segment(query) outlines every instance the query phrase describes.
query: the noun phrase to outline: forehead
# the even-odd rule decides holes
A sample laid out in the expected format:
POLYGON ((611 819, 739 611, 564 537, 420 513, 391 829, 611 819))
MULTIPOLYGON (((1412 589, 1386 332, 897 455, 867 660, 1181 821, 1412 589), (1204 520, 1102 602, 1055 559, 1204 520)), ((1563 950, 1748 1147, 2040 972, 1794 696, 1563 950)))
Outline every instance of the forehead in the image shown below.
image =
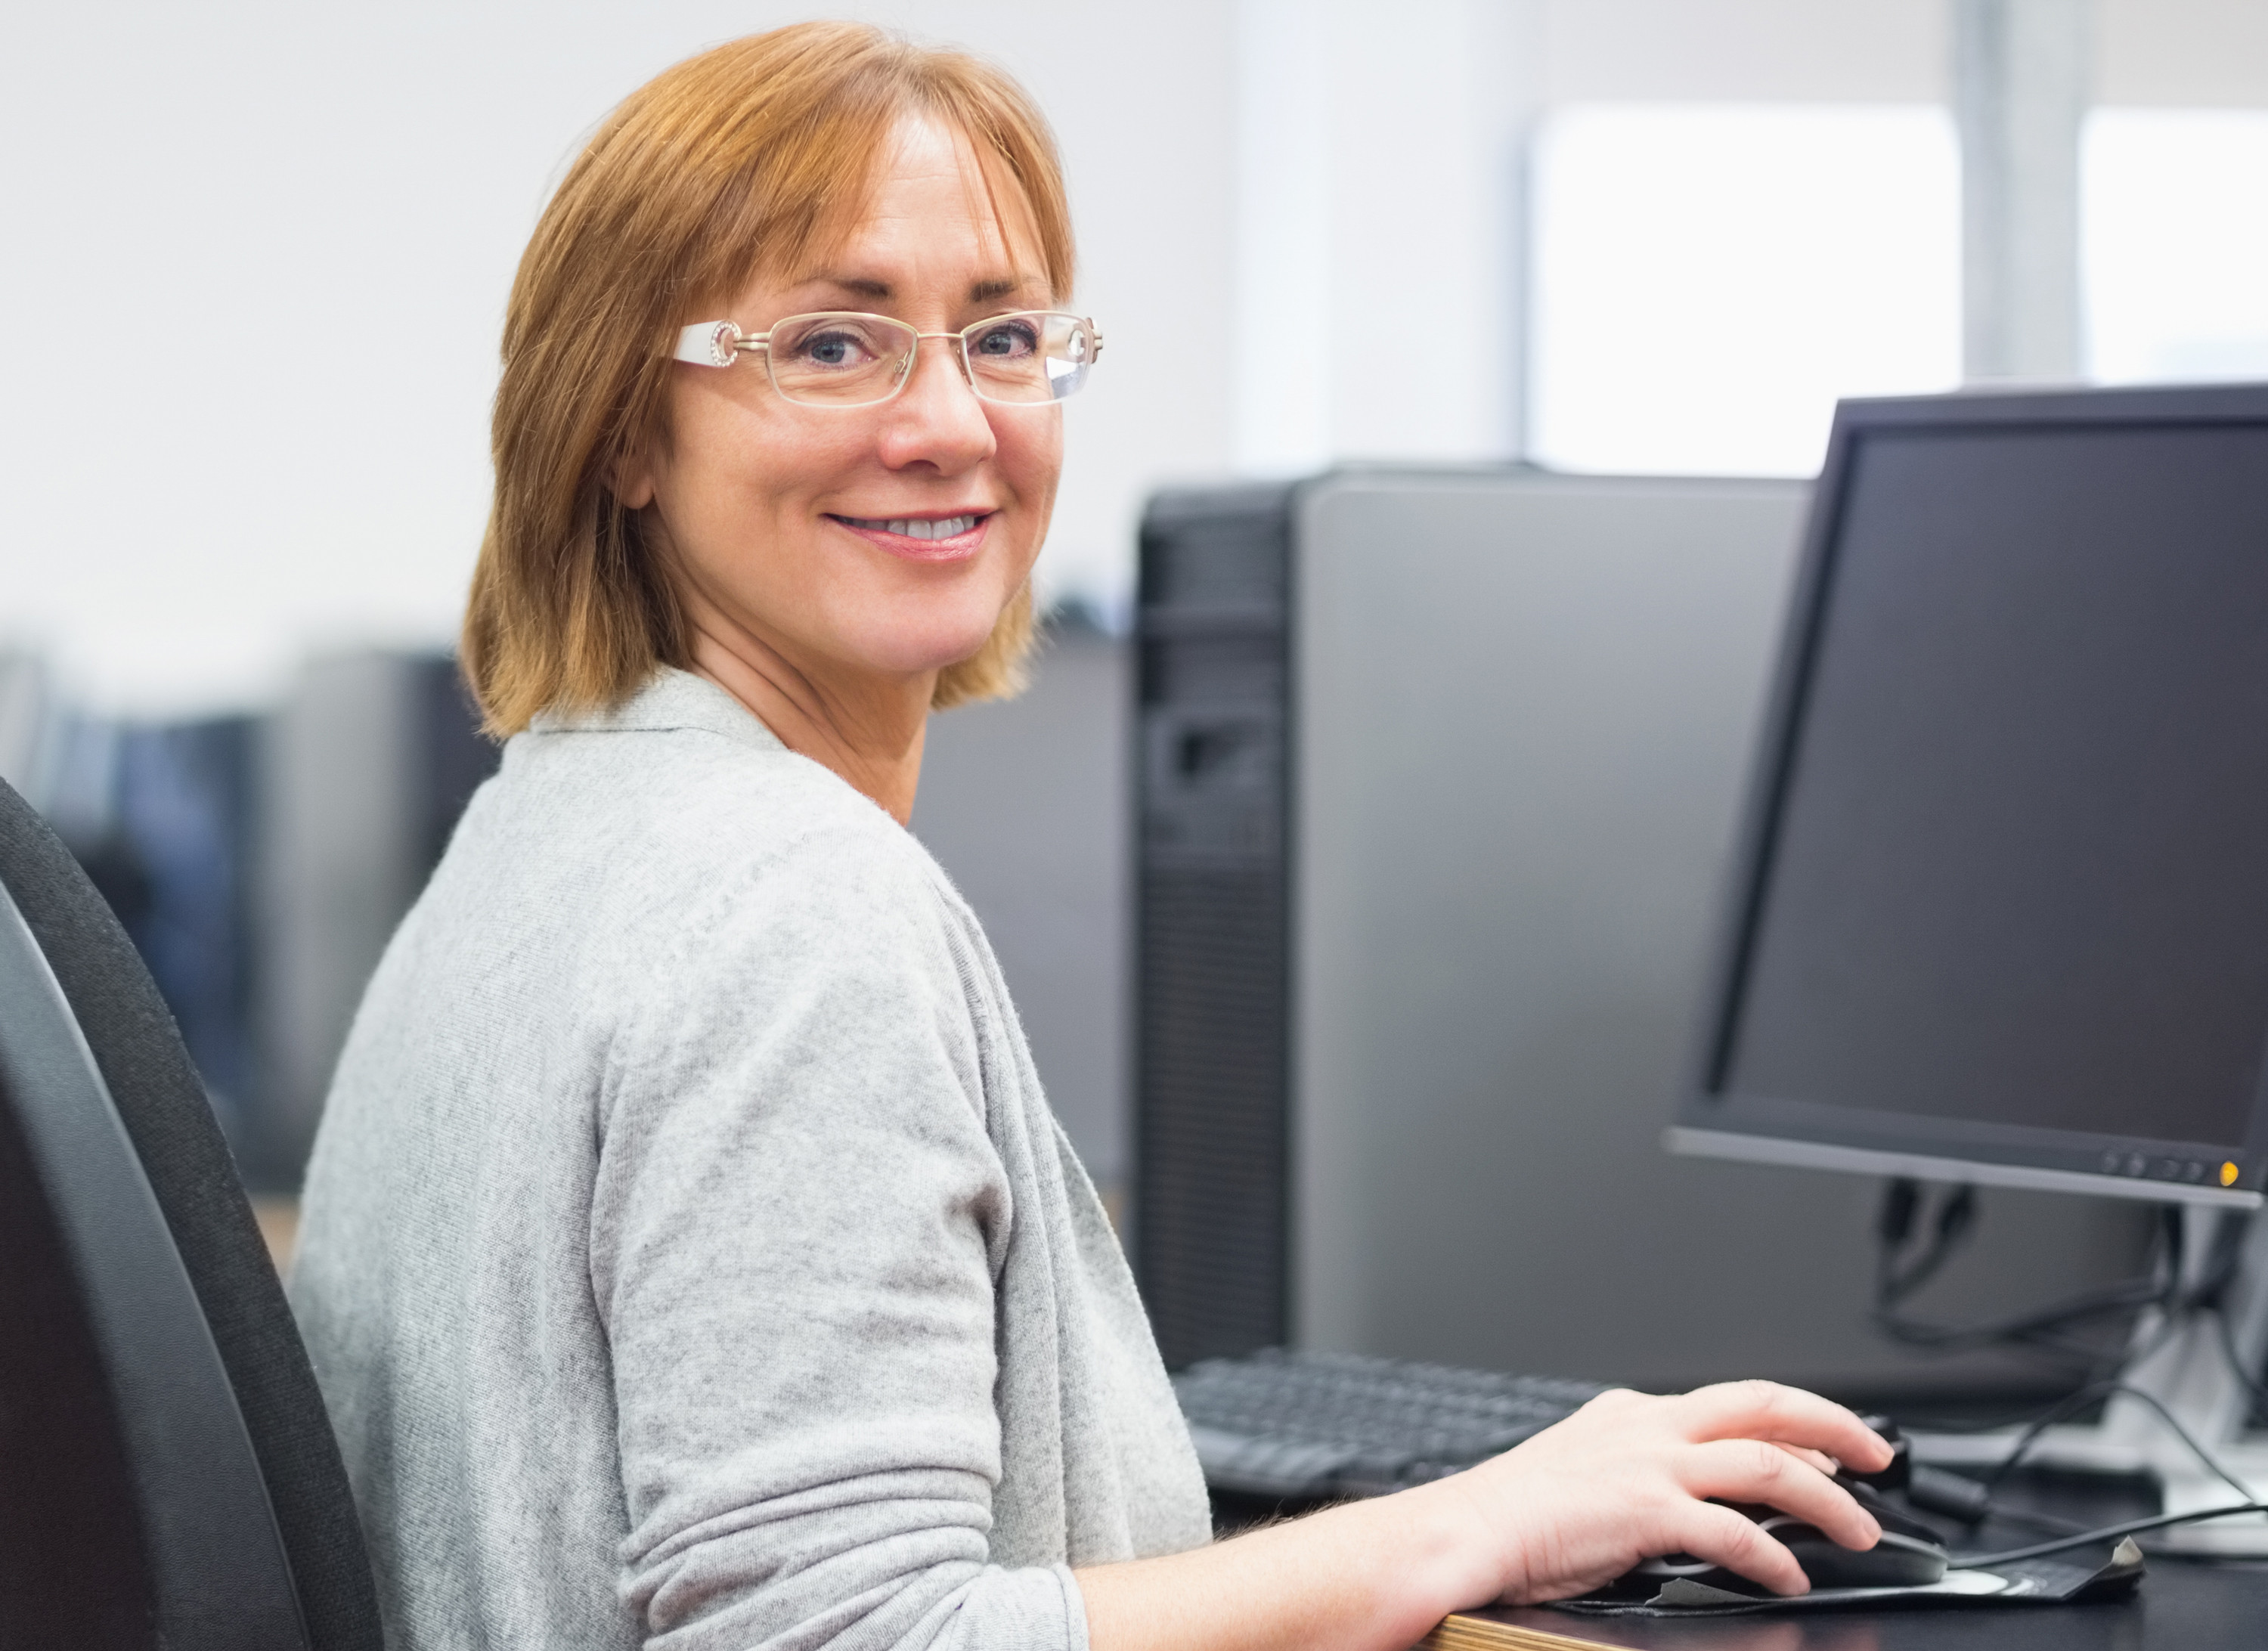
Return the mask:
POLYGON ((910 116, 898 122, 879 149, 861 193, 846 200, 820 225, 806 251, 789 266, 765 270, 772 279, 793 282, 868 258, 976 258, 989 277, 1013 277, 1044 288, 1046 283, 1035 213, 1011 172, 998 158, 983 151, 959 129, 930 117, 910 116))

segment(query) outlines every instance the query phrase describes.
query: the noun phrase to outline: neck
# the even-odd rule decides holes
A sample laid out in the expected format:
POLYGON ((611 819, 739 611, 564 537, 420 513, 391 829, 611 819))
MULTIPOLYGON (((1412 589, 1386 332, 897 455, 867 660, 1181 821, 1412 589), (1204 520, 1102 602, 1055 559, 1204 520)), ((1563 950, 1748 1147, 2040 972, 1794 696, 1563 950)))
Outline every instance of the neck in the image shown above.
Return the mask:
POLYGON ((792 750, 820 763, 890 814, 902 826, 909 824, 917 791, 935 672, 903 678, 875 679, 799 667, 778 648, 739 626, 715 623, 715 615, 694 613, 690 668, 735 697, 792 750))

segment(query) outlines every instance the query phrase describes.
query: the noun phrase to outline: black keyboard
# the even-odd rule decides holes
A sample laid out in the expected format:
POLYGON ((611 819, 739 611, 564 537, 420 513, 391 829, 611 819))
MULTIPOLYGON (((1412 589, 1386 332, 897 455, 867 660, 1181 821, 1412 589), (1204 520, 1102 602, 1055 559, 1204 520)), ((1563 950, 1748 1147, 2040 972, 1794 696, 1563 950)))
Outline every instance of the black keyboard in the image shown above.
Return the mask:
POLYGON ((1359 1355, 1267 1350, 1242 1359, 1200 1360, 1173 1378, 1209 1486, 1216 1490, 1293 1501, 1378 1495, 1443 1478, 1511 1448, 1565 1417, 1604 1389, 1602 1384, 1559 1378, 1511 1375, 1359 1355))

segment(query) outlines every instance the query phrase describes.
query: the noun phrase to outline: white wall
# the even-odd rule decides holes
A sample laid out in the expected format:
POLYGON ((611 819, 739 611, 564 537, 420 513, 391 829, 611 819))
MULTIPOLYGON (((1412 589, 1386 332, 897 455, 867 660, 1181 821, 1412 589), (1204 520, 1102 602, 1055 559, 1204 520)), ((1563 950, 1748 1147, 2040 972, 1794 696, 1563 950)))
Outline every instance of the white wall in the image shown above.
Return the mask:
POLYGON ((1543 41, 1542 91, 1549 102, 1712 101, 1824 103, 1891 103, 1942 101, 1949 85, 1946 0, 1550 0, 1543 41))
POLYGON ((2098 101, 2114 106, 2242 107, 2268 106, 2268 4, 2259 0, 2099 0, 2098 101))
MULTIPOLYGON (((1553 103, 1610 101, 1936 102, 1949 96, 1951 45, 1947 0, 1542 0, 1546 12, 1539 75, 1543 97, 1553 103)), ((2097 97, 2112 105, 2244 107, 2268 104, 2268 6, 2260 0, 2092 0, 2097 26, 2097 97)))
MULTIPOLYGON (((645 77, 706 44, 808 14, 806 5, 652 0, 630 7, 569 0, 402 0, 340 7, 228 0, 194 8, 114 2, 17 9, 0 59, 0 206, 9 230, 0 291, 11 336, 0 398, 0 479, 14 508, 0 548, 0 633, 49 647, 74 686, 109 704, 169 711, 257 700, 307 646, 350 638, 446 639, 453 631, 486 508, 486 416, 504 298, 523 240, 578 137, 645 77)), ((1044 567, 1053 586, 1108 593, 1123 579, 1132 512, 1156 478, 1226 467, 1230 412, 1217 348, 1230 290, 1230 15, 1205 0, 1154 0, 1140 8, 1020 0, 906 0, 845 9, 925 37, 972 44, 1026 79, 1059 129, 1086 260, 1079 300, 1106 325, 1111 349, 1094 393, 1070 409, 1071 457, 1044 567)))
POLYGON ((1239 222, 1236 248, 1241 346, 1235 457, 1245 470, 1297 474, 1337 458, 1462 460, 1517 451, 1521 140, 1534 109, 1542 5, 1528 0, 1240 0, 1237 39, 1239 222))
MULTIPOLYGON (((258 700, 311 645, 450 635, 485 510, 486 415, 502 302, 523 240, 577 138, 644 77, 705 44, 807 14, 806 5, 711 0, 408 0, 318 7, 261 0, 17 6, 0 47, 0 303, 11 325, 0 396, 0 476, 13 510, 0 547, 0 638, 48 647, 75 688, 112 705, 169 711, 258 700)), ((880 0, 837 9, 991 54, 1029 83, 1063 136, 1086 263, 1079 301, 1105 322, 1111 349, 1094 392, 1070 409, 1071 457, 1042 577, 1051 589, 1113 599, 1124 592, 1138 500, 1157 480, 1306 466, 1334 456, 1486 456, 1518 446, 1520 134, 1542 107, 1656 100, 1933 103, 1948 91, 1945 0, 880 0)), ((2100 0, 2099 93, 2109 103, 2268 105, 2268 6, 2257 0, 2100 0)))

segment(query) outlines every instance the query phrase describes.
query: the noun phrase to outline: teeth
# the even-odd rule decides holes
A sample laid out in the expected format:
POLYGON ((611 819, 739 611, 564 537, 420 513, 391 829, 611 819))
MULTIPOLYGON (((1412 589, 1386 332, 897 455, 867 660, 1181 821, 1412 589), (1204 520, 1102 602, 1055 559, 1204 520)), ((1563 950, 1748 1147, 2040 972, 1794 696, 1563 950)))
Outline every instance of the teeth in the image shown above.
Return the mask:
POLYGON ((979 519, 975 514, 964 514, 956 517, 935 520, 910 519, 843 519, 856 526, 925 541, 951 537, 970 531, 979 519))

